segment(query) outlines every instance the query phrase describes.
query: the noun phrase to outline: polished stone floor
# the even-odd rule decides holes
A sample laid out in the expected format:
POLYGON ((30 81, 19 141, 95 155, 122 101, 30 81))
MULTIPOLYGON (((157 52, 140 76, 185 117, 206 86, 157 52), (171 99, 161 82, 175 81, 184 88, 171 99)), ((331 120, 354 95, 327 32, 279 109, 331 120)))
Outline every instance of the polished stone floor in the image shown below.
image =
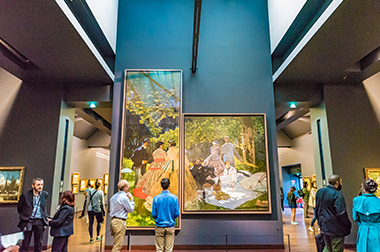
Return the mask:
MULTIPOLYGON (((235 250, 229 249, 228 252, 246 252, 250 251, 261 252, 265 251, 274 252, 285 252, 289 251, 288 242, 288 234, 290 238, 290 252, 316 252, 316 249, 314 241, 314 233, 307 229, 310 224, 311 219, 304 220, 303 217, 302 209, 297 210, 296 220, 300 225, 290 225, 290 210, 286 208, 283 218, 284 236, 286 249, 279 249, 235 250)), ((73 252, 100 252, 104 250, 101 242, 96 242, 92 244, 89 243, 88 226, 84 219, 78 219, 76 216, 75 221, 75 235, 70 237, 69 246, 69 251, 73 252)), ((131 250, 131 252, 150 252, 153 250, 131 250)), ((193 252, 197 250, 176 250, 174 251, 189 252, 193 252)), ((222 252, 227 250, 201 250, 205 251, 222 252)), ((103 223, 101 231, 101 235, 105 233, 105 228, 103 223)), ((345 251, 357 251, 353 249, 345 249, 345 251)))

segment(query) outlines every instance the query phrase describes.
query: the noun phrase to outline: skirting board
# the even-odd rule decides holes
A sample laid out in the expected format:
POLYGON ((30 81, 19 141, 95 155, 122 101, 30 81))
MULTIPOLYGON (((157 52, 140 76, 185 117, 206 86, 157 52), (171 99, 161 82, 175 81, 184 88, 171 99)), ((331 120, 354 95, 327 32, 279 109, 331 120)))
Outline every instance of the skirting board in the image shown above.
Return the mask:
MULTIPOLYGON (((199 250, 197 251, 204 250, 223 249, 227 249, 227 246, 223 245, 175 245, 174 248, 176 250, 199 250)), ((228 249, 283 249, 286 247, 282 244, 276 245, 270 244, 272 245, 262 245, 254 244, 252 245, 229 245, 228 244, 228 249)), ((132 245, 130 250, 154 250, 157 248, 153 245, 132 245)), ((105 247, 105 251, 111 251, 113 246, 108 245, 106 246, 105 247)), ((128 246, 124 246, 123 245, 122 250, 128 250, 128 246)))

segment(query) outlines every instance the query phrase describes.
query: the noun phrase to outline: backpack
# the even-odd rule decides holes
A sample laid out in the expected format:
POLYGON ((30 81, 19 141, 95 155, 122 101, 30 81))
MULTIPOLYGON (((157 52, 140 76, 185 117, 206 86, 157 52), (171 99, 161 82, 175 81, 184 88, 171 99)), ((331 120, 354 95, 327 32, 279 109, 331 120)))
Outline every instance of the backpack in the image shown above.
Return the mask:
POLYGON ((302 190, 302 189, 298 190, 297 192, 300 197, 304 197, 305 195, 303 191, 302 190))

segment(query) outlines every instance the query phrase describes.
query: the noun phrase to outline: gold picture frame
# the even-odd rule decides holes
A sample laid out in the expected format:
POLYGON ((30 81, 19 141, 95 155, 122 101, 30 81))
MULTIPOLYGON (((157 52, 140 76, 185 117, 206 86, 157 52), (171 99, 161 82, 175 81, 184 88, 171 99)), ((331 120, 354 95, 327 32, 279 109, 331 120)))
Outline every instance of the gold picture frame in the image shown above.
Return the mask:
POLYGON ((75 184, 77 185, 72 185, 72 193, 74 194, 78 194, 79 190, 79 185, 75 184))
POLYGON ((100 183, 100 185, 98 189, 99 190, 103 190, 103 184, 104 186, 103 181, 103 179, 101 178, 99 178, 95 181, 100 183))
POLYGON ((88 180, 86 179, 80 179, 79 190, 81 192, 85 191, 87 188, 88 180))
POLYGON ((17 203, 22 192, 22 190, 24 179, 24 173, 25 167, 0 167, 0 204, 17 203))
MULTIPOLYGON (((368 179, 368 178, 372 179, 378 184, 380 184, 380 168, 364 168, 365 178, 368 179)), ((380 188, 378 187, 377 191, 375 193, 376 196, 379 197, 380 197, 380 188)))
POLYGON ((105 173, 103 179, 104 179, 103 182, 104 180, 104 185, 108 185, 109 183, 109 174, 107 173, 105 173))
POLYGON ((107 194, 108 192, 108 184, 105 184, 104 187, 104 194, 107 194))
POLYGON ((96 179, 89 179, 90 184, 92 188, 95 188, 96 179))
POLYGON ((74 185, 78 185, 80 181, 80 173, 78 172, 73 172, 72 175, 72 183, 70 184, 74 185))

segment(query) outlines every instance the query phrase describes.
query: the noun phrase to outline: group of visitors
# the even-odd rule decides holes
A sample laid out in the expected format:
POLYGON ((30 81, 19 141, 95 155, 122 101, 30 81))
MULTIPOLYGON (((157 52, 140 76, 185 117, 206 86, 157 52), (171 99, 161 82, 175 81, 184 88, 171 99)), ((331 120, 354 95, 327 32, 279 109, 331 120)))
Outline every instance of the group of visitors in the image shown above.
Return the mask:
MULTIPOLYGON (((320 228, 320 232, 323 236, 324 252, 343 252, 344 248, 344 237, 350 234, 351 230, 351 223, 347 215, 345 200, 343 196, 340 192, 342 189, 342 179, 337 175, 333 175, 328 178, 329 185, 318 190, 314 182, 309 194, 308 204, 314 209, 314 217, 309 228, 310 231, 314 231, 313 228, 315 221, 317 220, 320 228)), ((377 252, 380 251, 379 245, 380 237, 380 199, 374 193, 377 191, 378 185, 373 179, 365 179, 361 185, 361 191, 359 195, 353 199, 352 216, 354 221, 358 222, 359 227, 356 244, 357 251, 364 252, 373 251, 377 252)), ((295 208, 296 210, 295 200, 297 197, 294 193, 296 189, 293 187, 289 190, 288 197, 289 206, 292 210, 291 219, 291 224, 297 224, 295 221, 295 208)), ((305 203, 306 214, 304 214, 307 218, 307 206, 305 203)), ((306 182, 303 189, 307 187, 306 182)), ((304 193, 303 196, 305 201, 304 193)))
MULTIPOLYGON (((20 251, 25 252, 29 251, 29 247, 32 235, 34 234, 34 252, 42 252, 42 242, 43 234, 47 226, 51 226, 50 235, 54 237, 52 245, 52 252, 67 252, 68 239, 74 232, 73 226, 75 199, 75 195, 70 191, 64 191, 61 195, 60 204, 54 216, 50 217, 47 212, 47 207, 48 193, 43 190, 44 182, 42 178, 36 178, 32 180, 32 189, 22 194, 19 199, 17 209, 20 216, 20 220, 18 226, 24 234, 24 238, 20 247, 14 246, 5 249, 5 251, 20 251)), ((161 179, 162 192, 153 199, 152 217, 156 220, 156 243, 157 251, 172 251, 174 243, 174 232, 175 220, 179 215, 179 209, 178 198, 169 191, 170 182, 168 178, 161 179)), ((129 183, 125 180, 121 180, 118 184, 119 192, 112 196, 110 200, 111 233, 114 238, 113 252, 121 250, 124 240, 126 228, 126 221, 128 214, 134 211, 135 204, 132 195, 129 191, 129 183)), ((100 225, 104 219, 104 194, 99 188, 100 184, 96 183, 93 190, 89 183, 89 188, 86 193, 87 210, 89 219, 89 223, 90 243, 94 241, 92 237, 93 231, 92 226, 96 217, 97 222, 97 240, 100 240, 100 225)), ((86 213, 82 213, 81 218, 86 213)))

